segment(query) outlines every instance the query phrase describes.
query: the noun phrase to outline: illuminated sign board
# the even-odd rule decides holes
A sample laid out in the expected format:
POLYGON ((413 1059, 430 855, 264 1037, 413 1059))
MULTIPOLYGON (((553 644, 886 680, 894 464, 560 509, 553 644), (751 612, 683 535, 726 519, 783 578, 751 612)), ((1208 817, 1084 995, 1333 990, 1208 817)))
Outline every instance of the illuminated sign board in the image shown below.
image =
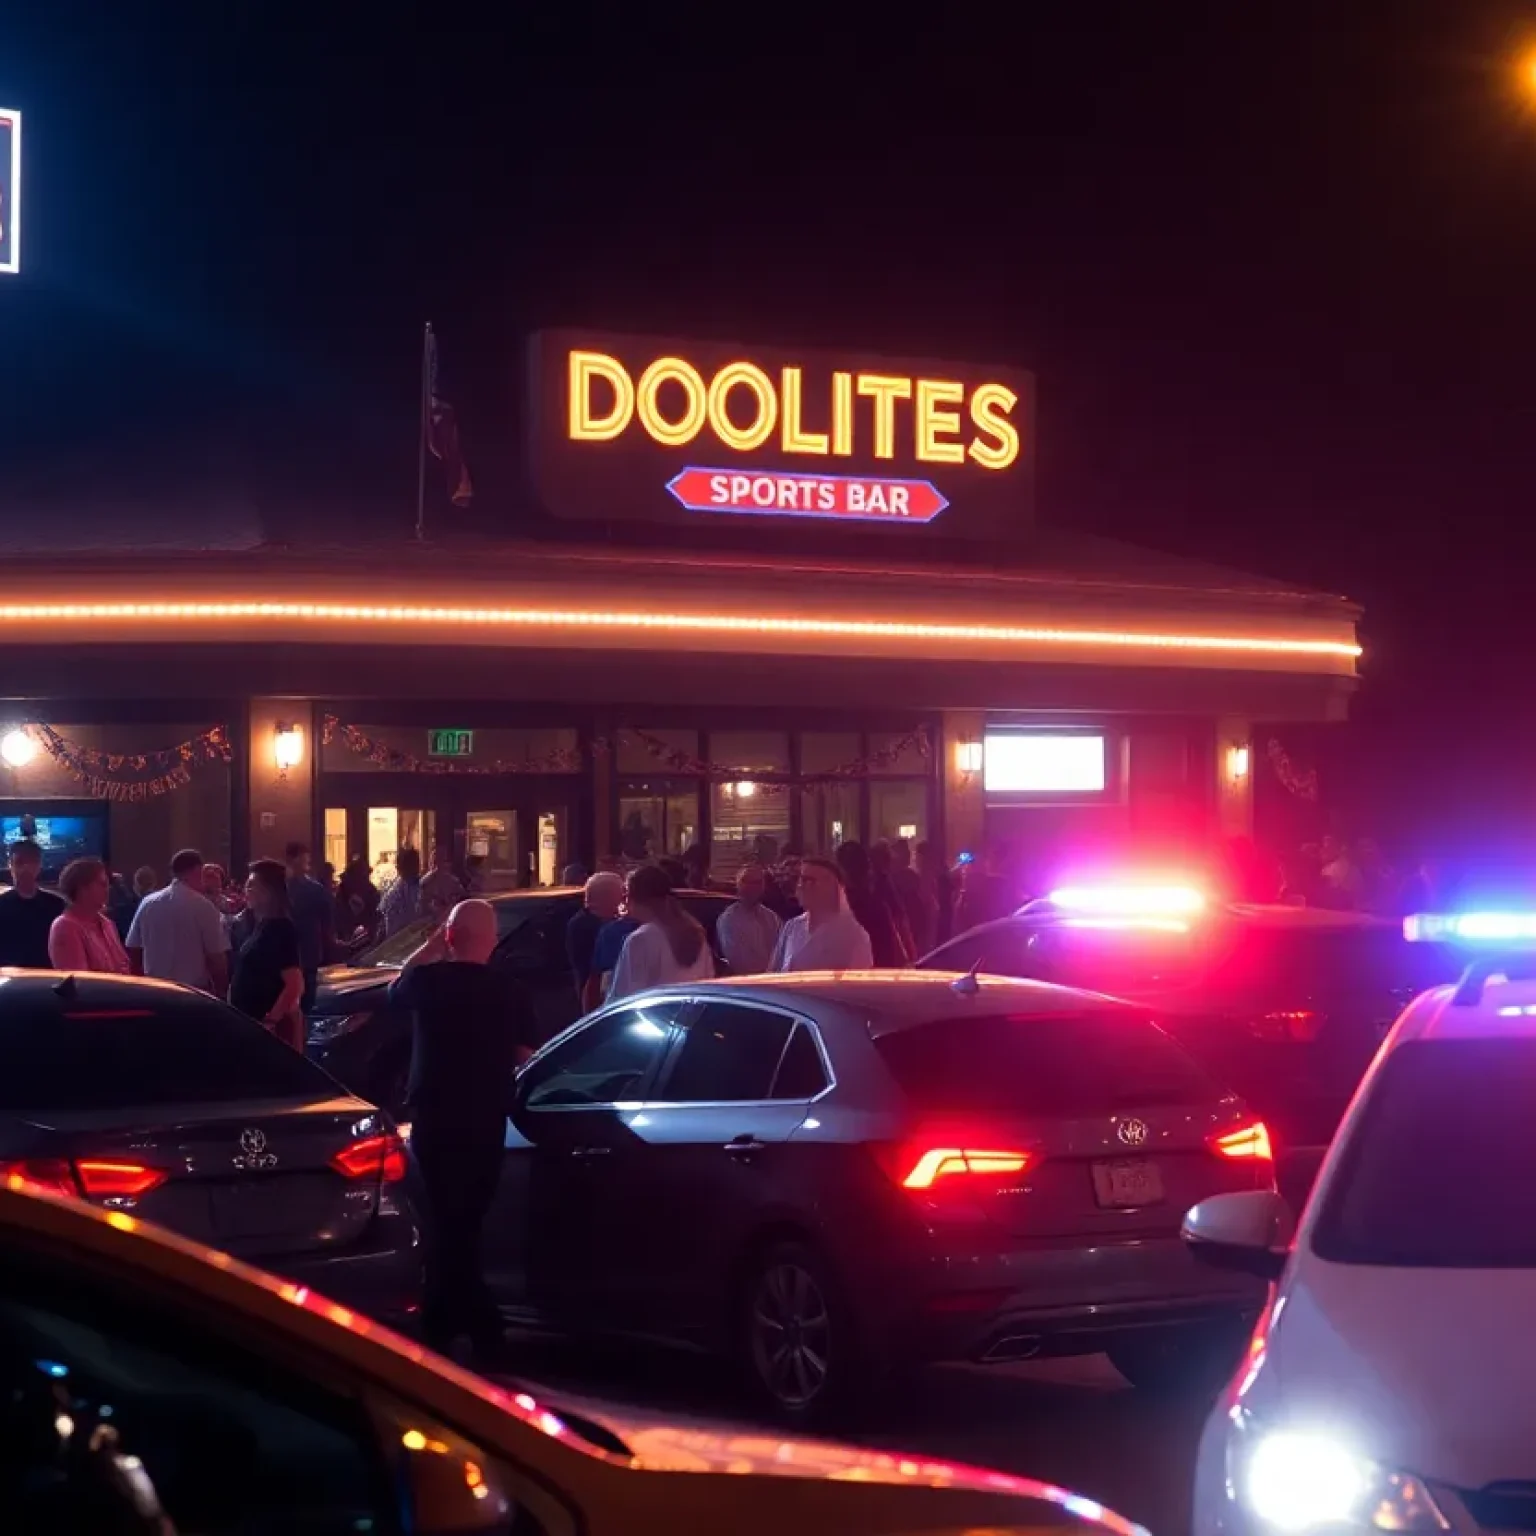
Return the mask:
POLYGON ((20 227, 22 178, 21 155, 21 113, 17 110, 0 108, 0 274, 18 272, 20 268, 20 227))
POLYGON ((668 338, 547 332, 534 339, 534 478, 543 506, 554 515, 620 521, 722 520, 742 516, 901 526, 956 537, 997 538, 1029 525, 1033 466, 1033 377, 1021 371, 953 363, 689 342, 668 338))

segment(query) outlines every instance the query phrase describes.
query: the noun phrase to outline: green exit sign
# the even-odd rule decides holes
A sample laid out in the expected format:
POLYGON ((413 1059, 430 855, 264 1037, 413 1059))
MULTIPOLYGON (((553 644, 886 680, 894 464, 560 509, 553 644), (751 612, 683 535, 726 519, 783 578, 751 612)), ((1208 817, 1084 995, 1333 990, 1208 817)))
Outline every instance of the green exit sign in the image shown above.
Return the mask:
POLYGON ((472 730, 442 729, 429 730, 429 756, 459 758, 472 756, 474 750, 472 730))

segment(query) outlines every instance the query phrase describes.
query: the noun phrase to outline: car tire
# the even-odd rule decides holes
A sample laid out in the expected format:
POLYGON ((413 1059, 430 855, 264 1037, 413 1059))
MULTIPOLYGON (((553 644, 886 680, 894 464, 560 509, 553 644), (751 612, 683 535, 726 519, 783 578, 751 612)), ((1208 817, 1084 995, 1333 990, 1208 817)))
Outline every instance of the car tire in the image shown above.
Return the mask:
POLYGON ((867 1384, 864 1356, 845 1295, 829 1265, 812 1246, 788 1240, 762 1249, 748 1264, 740 1287, 735 1348, 748 1390, 757 1406, 776 1420, 787 1425, 823 1425, 845 1419, 867 1384))
POLYGON ((1150 1393, 1188 1395, 1212 1395, 1228 1380, 1240 1360, 1246 1332, 1240 1325, 1205 1325, 1182 1328, 1149 1330, 1110 1340, 1105 1349, 1112 1364, 1133 1387, 1150 1393))

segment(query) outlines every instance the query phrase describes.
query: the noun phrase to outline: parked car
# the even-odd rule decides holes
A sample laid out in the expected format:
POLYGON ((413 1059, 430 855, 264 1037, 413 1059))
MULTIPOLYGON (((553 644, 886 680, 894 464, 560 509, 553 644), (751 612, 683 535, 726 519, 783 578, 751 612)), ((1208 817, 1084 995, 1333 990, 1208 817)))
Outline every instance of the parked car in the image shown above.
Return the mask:
POLYGON ((1199 1268, 1178 1241, 1181 1213, 1209 1193, 1274 1187, 1265 1128, 1136 1008, 1077 990, 1015 981, 905 972, 776 975, 655 991, 620 1000, 581 1022, 535 1055, 519 1074, 501 1189, 486 1230, 487 1261, 499 1290, 547 1325, 672 1338, 740 1361, 753 1394, 768 1409, 795 1421, 833 1411, 890 1365, 929 1360, 996 1362, 1104 1349, 1131 1380, 1151 1387, 1226 1368, 1265 1297, 1260 1283, 1199 1268))
POLYGON ((357 1532, 477 1532, 492 1536, 617 1536, 688 1529, 810 1536, 976 1530, 1020 1533, 1071 1526, 1112 1536, 1143 1536, 1135 1525, 1057 1487, 927 1459, 665 1421, 579 1415, 468 1374, 298 1284, 279 1281, 124 1214, 26 1193, 18 1176, 0 1183, 0 1455, 0 1528, 19 1532, 236 1531, 256 1536, 357 1532))
MULTIPOLYGON (((399 1115, 403 1110, 411 1046, 411 1017, 388 1006, 387 987, 407 958, 431 932, 434 925, 424 918, 375 946, 350 965, 326 967, 321 973, 308 1026, 308 1054, 340 1081, 399 1115)), ((499 943, 490 963, 508 968, 528 986, 545 1038, 552 1038, 575 1020, 581 1011, 565 947, 566 926, 583 904, 581 887, 514 891, 487 896, 497 915, 499 943)), ((677 897, 706 929, 719 964, 715 923, 734 895, 681 889, 677 897)))
POLYGON ((1256 1193, 1205 1200, 1186 1216, 1185 1239, 1203 1262, 1272 1280, 1275 1295, 1250 1343, 1245 1362, 1207 1418, 1198 1451, 1191 1526, 1197 1536, 1350 1531, 1476 1532, 1536 1530, 1536 1410, 1529 1390, 1536 1354, 1529 1318, 1536 1295, 1536 1143, 1531 1136, 1531 1107, 1536 1091, 1536 954, 1532 954, 1533 913, 1452 915, 1480 953, 1457 985, 1431 988, 1405 1008, 1351 1105, 1298 1223, 1277 1197, 1256 1193))
POLYGON ((405 1317, 418 1306, 421 1276, 416 1219, 408 1195, 409 1160, 389 1118, 236 1010, 198 991, 144 978, 13 971, 0 974, 0 1175, 25 1178, 125 1216, 144 1217, 384 1317, 405 1317))
POLYGON ((1017 913, 961 934, 920 961, 921 970, 972 970, 1090 988, 1144 1005, 1219 1080, 1239 1093, 1268 1124, 1285 1173, 1294 1153, 1302 1193, 1362 1075, 1404 1002, 1424 987, 1455 976, 1456 959, 1443 945, 1409 945, 1400 921, 1347 912, 1274 905, 1191 904, 1183 913, 1148 916, 1130 909, 1138 896, 1133 887, 1122 910, 1105 909, 1095 887, 1028 904, 1017 913))

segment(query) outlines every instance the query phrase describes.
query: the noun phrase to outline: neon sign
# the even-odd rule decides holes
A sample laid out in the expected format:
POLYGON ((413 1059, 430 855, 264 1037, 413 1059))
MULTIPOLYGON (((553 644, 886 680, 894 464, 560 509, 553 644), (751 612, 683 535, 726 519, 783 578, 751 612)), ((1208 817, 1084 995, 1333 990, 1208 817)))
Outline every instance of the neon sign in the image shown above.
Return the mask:
POLYGON ((20 268, 21 165, 21 113, 17 110, 0 108, 0 274, 15 274, 20 268))
POLYGON ((668 482, 667 490, 689 511, 837 518, 862 521, 907 521, 920 524, 929 523, 950 504, 931 482, 924 480, 885 479, 857 476, 822 476, 754 470, 689 467, 668 482))
POLYGON ((1022 437, 1012 415, 1020 396, 1004 383, 985 381, 970 386, 953 380, 874 372, 832 370, 817 393, 824 427, 806 425, 806 369, 785 365, 774 375, 751 361, 732 360, 706 375, 682 356, 658 356, 636 375, 616 357, 599 351, 572 348, 568 353, 567 434, 571 441, 595 443, 617 440, 634 427, 662 447, 688 447, 707 429, 725 449, 747 454, 773 445, 785 454, 895 460, 900 440, 906 456, 926 465, 974 465, 989 471, 1007 470, 1019 457, 1022 437))

